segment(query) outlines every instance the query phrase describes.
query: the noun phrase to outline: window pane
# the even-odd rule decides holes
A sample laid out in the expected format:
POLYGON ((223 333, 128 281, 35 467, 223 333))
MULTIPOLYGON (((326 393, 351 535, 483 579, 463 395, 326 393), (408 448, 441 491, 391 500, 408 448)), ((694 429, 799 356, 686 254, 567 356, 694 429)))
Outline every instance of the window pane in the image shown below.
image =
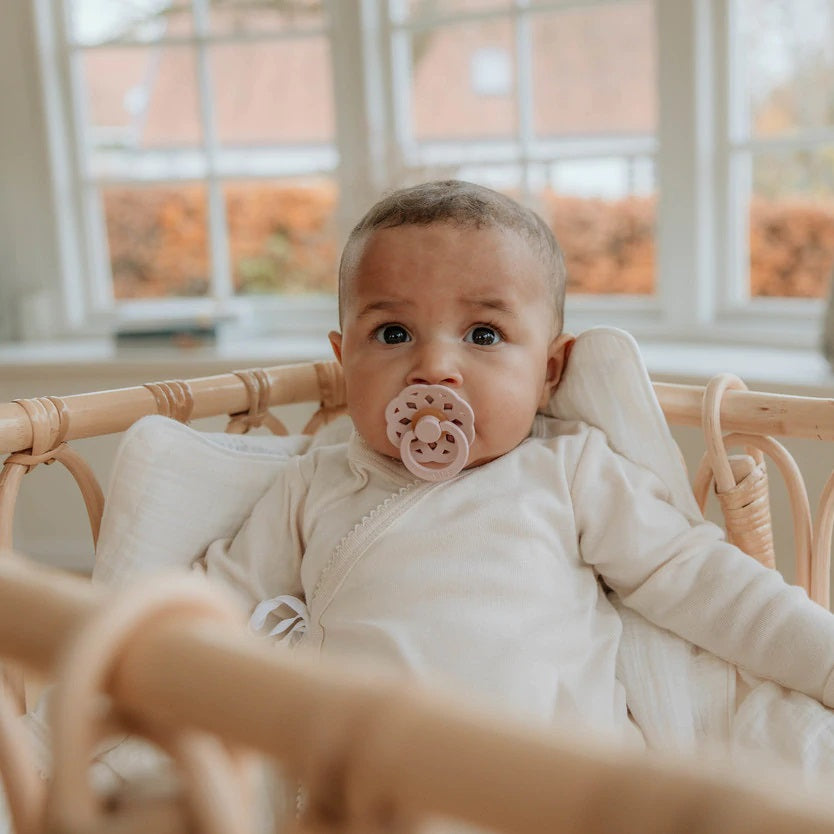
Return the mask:
POLYGON ((515 134, 516 115, 515 92, 515 51, 512 24, 504 19, 421 30, 411 35, 412 80, 412 111, 415 139, 432 140, 456 138, 509 138, 515 134))
POLYGON ((309 37, 296 40, 286 39, 264 42, 211 46, 210 51, 214 102, 220 141, 225 144, 233 144, 330 142, 333 138, 334 119, 329 47, 325 37, 309 37))
POLYGON ((190 3, 176 2, 172 0, 132 0, 128 3, 109 0, 65 0, 69 15, 70 38, 76 43, 86 45, 99 44, 114 40, 124 40, 136 42, 154 42, 163 37, 187 36, 193 33, 193 21, 190 3))
POLYGON ((632 133, 652 133, 656 127, 656 61, 654 43, 655 27, 652 2, 639 1, 532 14, 534 114, 535 132, 541 137, 569 134, 632 133))
MULTIPOLYGON (((534 195, 527 201, 550 225, 565 255, 568 273, 568 292, 595 294, 603 293, 648 295, 655 291, 655 220, 656 198, 653 160, 646 158, 626 159, 621 157, 536 164, 529 173, 534 195)), ((485 185, 523 201, 523 168, 519 165, 495 166, 469 165, 445 173, 485 185)))
POLYGON ((834 145, 814 151, 798 151, 788 154, 761 154, 753 157, 753 195, 750 208, 750 293, 754 296, 805 297, 824 297, 828 287, 834 255, 834 145))
POLYGON ((654 230, 656 202, 654 197, 636 196, 617 199, 586 198, 563 195, 553 192, 546 195, 550 205, 552 226, 562 246, 567 264, 569 293, 648 295, 655 292, 655 249, 654 230))
POLYGON ((152 187, 108 187, 102 189, 102 193, 115 297, 121 299, 206 295, 209 287, 209 254, 207 232, 207 192, 202 185, 172 185, 152 187))
POLYGON ((192 48, 156 46, 147 48, 103 48, 83 52, 81 56, 84 90, 90 122, 88 132, 93 148, 116 148, 136 150, 166 147, 198 145, 202 136, 197 98, 194 55, 192 48))
POLYGON ((834 0, 736 0, 739 39, 735 54, 749 105, 749 127, 752 134, 760 137, 789 134, 808 128, 831 127, 834 123, 834 0))
POLYGON ((541 198, 545 213, 563 249, 568 269, 568 293, 652 294, 655 289, 655 206, 654 166, 650 159, 604 158, 558 162, 551 165, 549 185, 542 190, 541 198))
POLYGON ((225 187, 225 192, 233 277, 236 293, 243 294, 278 292, 295 293, 336 293, 337 280, 338 240, 335 218, 337 195, 333 181, 323 180, 306 182, 270 181, 229 182, 225 187))
POLYGON ((220 35, 251 33, 257 34, 272 33, 323 25, 327 22, 323 0, 290 0, 290 2, 275 2, 275 0, 225 0, 221 3, 211 3, 210 22, 212 33, 220 35))
POLYGON ((391 0, 390 6, 392 20, 397 21, 413 20, 417 21, 441 15, 448 16, 463 12, 472 12, 496 9, 505 9, 512 5, 512 0, 444 0, 440 2, 436 0, 391 0))

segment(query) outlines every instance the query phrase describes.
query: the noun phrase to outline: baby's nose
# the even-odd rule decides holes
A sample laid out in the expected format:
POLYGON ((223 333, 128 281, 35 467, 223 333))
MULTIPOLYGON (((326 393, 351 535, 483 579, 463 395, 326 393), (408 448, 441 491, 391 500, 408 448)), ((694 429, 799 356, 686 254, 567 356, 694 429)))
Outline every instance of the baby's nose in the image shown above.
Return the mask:
POLYGON ((453 349, 439 345, 432 344, 423 346, 420 350, 416 352, 415 362, 407 377, 407 384, 440 384, 453 387, 462 385, 462 374, 453 349))

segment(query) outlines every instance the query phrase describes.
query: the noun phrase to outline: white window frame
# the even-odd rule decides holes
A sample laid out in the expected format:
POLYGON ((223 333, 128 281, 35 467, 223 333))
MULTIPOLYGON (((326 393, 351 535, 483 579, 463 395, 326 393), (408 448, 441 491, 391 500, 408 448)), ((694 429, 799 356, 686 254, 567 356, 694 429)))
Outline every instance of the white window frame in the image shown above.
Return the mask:
MULTIPOLYGON (((823 302, 798 299, 748 299, 745 294, 747 213, 739 208, 744 161, 757 146, 740 136, 730 115, 739 100, 730 52, 731 0, 655 0, 659 113, 655 140, 634 149, 641 155, 652 150, 659 187, 656 233, 657 292, 651 297, 569 297, 567 322, 574 331, 603 322, 623 326, 639 337, 808 347, 816 344, 823 302)), ((0 274, 12 276, 11 289, 0 287, 0 309, 8 298, 17 312, 32 274, 41 276, 34 286, 52 295, 57 314, 53 332, 82 333, 111 324, 105 248, 93 229, 103 230, 97 200, 91 202, 80 164, 80 142, 72 126, 78 120, 68 107, 71 78, 54 16, 55 0, 34 0, 13 5, 3 14, 10 23, 0 46, 23 48, 31 34, 30 54, 17 58, 29 62, 34 78, 9 65, 16 52, 0 49, 0 69, 11 82, 0 95, 10 120, 24 121, 15 141, 32 152, 31 179, 35 191, 29 221, 42 220, 42 250, 4 257, 3 232, 0 236, 0 274), (30 116, 34 79, 39 79, 41 111, 30 116), (43 170, 50 172, 45 185, 34 183, 43 170)), ((339 162, 335 174, 342 198, 339 205, 341 234, 410 161, 401 110, 395 106, 407 80, 396 74, 397 62, 391 48, 393 31, 385 0, 328 0, 332 23, 333 84, 339 162)), ((333 324, 335 305, 332 299, 296 300, 277 298, 268 313, 277 329, 322 331, 333 324)), ((591 5, 601 0, 516 0, 517 37, 524 37, 524 21, 530 9, 591 5)), ((0 197, 0 221, 10 217, 13 229, 25 232, 27 214, 13 194, 0 197)), ((521 139, 525 159, 537 159, 529 131, 529 104, 520 96, 521 139)), ((227 271, 220 281, 228 285, 228 263, 219 234, 211 257, 227 271)), ((6 331, 26 336, 27 325, 17 315, 5 317, 6 331)), ((580 153, 566 144, 556 150, 564 159, 580 153)), ((605 152, 601 146, 581 149, 583 154, 605 152)), ((223 219, 215 210, 210 223, 222 225, 223 219)), ((526 85, 523 61, 517 84, 526 85)), ((247 300, 229 299, 232 306, 247 300)))
MULTIPOLYGON (((480 157, 467 153, 465 164, 516 164, 522 171, 522 199, 533 203, 532 168, 543 163, 569 162, 600 157, 616 157, 624 159, 656 158, 658 149, 656 137, 648 135, 644 137, 610 135, 552 140, 537 139, 533 127, 532 68, 530 64, 531 21, 538 14, 584 6, 613 5, 628 0, 516 0, 510 9, 485 6, 483 10, 463 14, 452 12, 423 17, 419 21, 410 22, 393 14, 394 21, 387 21, 384 35, 388 77, 393 78, 401 94, 391 96, 393 115, 391 130, 394 136, 392 156, 396 170, 411 171, 427 166, 463 164, 458 142, 433 141, 420 143, 414 140, 410 116, 410 86, 407 39, 412 32, 444 25, 493 20, 510 20, 514 27, 517 60, 516 95, 518 114, 515 139, 504 146, 482 148, 480 157)), ((655 328, 660 318, 659 297, 625 295, 601 296, 571 294, 567 306, 568 326, 576 330, 604 322, 623 325, 636 333, 655 328)), ((405 4, 400 0, 391 4, 405 9, 405 4)))
MULTIPOLYGON (((356 136, 354 108, 364 108, 361 74, 345 71, 345 61, 356 67, 355 55, 361 34, 360 17, 355 12, 356 0, 328 3, 332 25, 305 28, 299 33, 237 34, 233 36, 211 35, 206 0, 194 0, 194 35, 186 37, 163 38, 150 44, 127 39, 108 41, 102 48, 186 47, 194 50, 203 141, 185 176, 151 174, 146 176, 93 175, 84 149, 91 146, 83 133, 88 122, 83 111, 78 53, 98 47, 72 45, 68 33, 68 18, 63 2, 43 0, 39 4, 39 32, 44 53, 50 52, 44 88, 61 89, 61 95, 49 114, 52 147, 64 145, 61 165, 72 178, 76 196, 69 216, 59 222, 73 226, 81 241, 80 250, 64 260, 66 272, 90 276, 83 284, 83 302, 77 315, 64 323, 67 330, 109 331, 115 322, 200 316, 246 316, 256 309, 263 326, 293 334, 334 326, 335 301, 328 297, 301 298, 260 296, 256 299, 234 296, 222 181, 235 179, 324 175, 335 179, 346 198, 339 201, 342 218, 357 211, 355 204, 368 189, 357 192, 355 150, 364 144, 365 135, 356 136), (257 150, 237 155, 219 146, 211 92, 211 73, 207 53, 212 43, 238 43, 325 35, 330 39, 336 116, 335 149, 337 162, 299 171, 291 164, 282 168, 258 162, 257 150), (211 268, 209 292, 206 297, 114 301, 104 222, 98 188, 113 185, 142 185, 174 184, 178 182, 204 182, 207 192, 207 238, 211 268)), ((248 321, 249 333, 258 328, 248 321)))
POLYGON ((716 318, 719 324, 743 334, 768 331, 774 340, 788 345, 817 346, 820 338, 819 329, 823 314, 823 302, 815 299, 791 298, 751 298, 749 278, 750 199, 752 195, 752 161, 756 152, 807 149, 834 144, 834 128, 799 131, 795 136, 758 139, 751 137, 749 105, 737 54, 733 54, 732 43, 739 28, 733 0, 715 0, 716 11, 713 37, 721 48, 718 54, 723 81, 715 87, 726 99, 717 110, 722 121, 717 134, 718 161, 717 177, 726 186, 718 205, 725 213, 721 219, 725 231, 717 249, 724 257, 719 266, 719 276, 716 318))

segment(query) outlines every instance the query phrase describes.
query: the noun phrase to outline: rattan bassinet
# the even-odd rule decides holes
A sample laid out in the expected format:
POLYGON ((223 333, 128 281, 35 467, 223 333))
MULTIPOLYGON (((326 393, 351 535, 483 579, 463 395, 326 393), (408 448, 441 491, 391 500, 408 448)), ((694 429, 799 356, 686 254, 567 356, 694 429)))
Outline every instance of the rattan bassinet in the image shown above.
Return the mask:
MULTIPOLYGON (((229 415, 228 432, 243 432, 262 426, 278 434, 287 431, 269 408, 294 403, 319 403, 318 411, 304 429, 308 434, 343 411, 344 393, 339 365, 333 361, 255 369, 188 380, 159 382, 128 388, 60 397, 49 396, 0 404, 0 453, 6 456, 0 480, 0 546, 12 547, 12 521, 16 499, 24 475, 39 464, 60 461, 72 472, 85 499, 94 541, 97 536, 103 509, 103 494, 94 474, 70 445, 71 440, 121 432, 142 416, 157 413, 185 422, 224 414, 229 415)), ((765 455, 771 457, 787 484, 794 517, 795 579, 819 604, 829 607, 829 552, 834 519, 834 474, 824 486, 816 513, 812 515, 804 480, 794 460, 776 438, 807 438, 827 442, 834 440, 834 401, 828 399, 750 392, 737 377, 727 374, 714 378, 706 387, 656 382, 655 391, 668 423, 703 427, 705 442, 704 458, 692 481, 698 503, 703 507, 713 480, 719 497, 729 538, 761 562, 773 566, 774 562, 765 455), (735 455, 726 452, 729 447, 745 447, 749 454, 735 455)))
MULTIPOLYGON (((739 784, 694 765, 627 754, 559 731, 544 737, 467 714, 449 703, 418 700, 397 687, 375 686, 344 673, 298 667, 264 652, 241 635, 163 618, 127 651, 105 685, 126 713, 148 721, 212 731, 226 743, 248 745, 288 763, 295 772, 337 773, 324 790, 344 815, 327 821, 330 830, 368 830, 396 808, 447 813, 504 830, 569 832, 636 831, 834 831, 834 814, 821 807, 800 808, 792 799, 763 793, 751 782, 739 784), (214 692, 212 697, 194 702, 194 689, 214 692), (347 816, 343 803, 359 802, 347 816), (621 802, 627 795, 629 812, 624 815, 621 802), (362 743, 358 743, 355 728, 362 727, 362 743)), ((64 397, 49 396, 0 404, 0 450, 6 457, 0 481, 0 549, 11 549, 13 508, 25 474, 39 464, 60 461, 72 472, 84 496, 94 541, 98 534, 104 503, 102 490, 86 463, 71 447, 72 440, 120 432, 145 415, 162 414, 184 422, 226 414, 231 433, 262 426, 278 434, 285 431, 270 407, 313 401, 319 408, 305 430, 310 433, 343 411, 344 391, 338 364, 322 362, 266 368, 64 397)), ((828 606, 830 540, 834 523, 834 474, 826 484, 813 517, 800 471, 775 436, 834 441, 834 400, 748 392, 737 378, 724 374, 703 387, 657 383, 654 390, 669 423, 704 427, 705 455, 692 486, 702 506, 714 480, 730 537, 764 564, 774 564, 764 452, 787 480, 795 521, 796 579, 820 605, 828 606), (727 446, 744 447, 744 455, 727 455, 727 446)), ((73 578, 36 568, 8 552, 0 562, 0 655, 52 675, 69 636, 108 605, 102 591, 73 578)), ((6 779, 19 760, 5 741, 0 746, 0 768, 6 779)))

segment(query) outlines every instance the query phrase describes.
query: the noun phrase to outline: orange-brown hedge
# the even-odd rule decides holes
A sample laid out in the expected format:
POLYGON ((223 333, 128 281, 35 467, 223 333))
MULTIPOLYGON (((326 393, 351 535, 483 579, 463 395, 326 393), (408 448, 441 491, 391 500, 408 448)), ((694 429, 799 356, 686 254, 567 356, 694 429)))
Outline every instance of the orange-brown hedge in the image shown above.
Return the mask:
MULTIPOLYGON (((335 292, 337 251, 334 211, 338 195, 330 185, 274 187, 255 183, 226 185, 225 192, 233 279, 237 292, 335 292)), ((108 189, 103 193, 116 298, 129 298, 205 294, 208 288, 209 263, 206 191, 202 186, 108 189)), ((654 198, 633 197, 615 201, 549 195, 545 197, 544 209, 565 252, 569 271, 569 292, 650 294, 654 286, 654 198)), ((751 290, 756 296, 824 297, 834 256, 834 202, 755 200, 750 209, 751 290)))

